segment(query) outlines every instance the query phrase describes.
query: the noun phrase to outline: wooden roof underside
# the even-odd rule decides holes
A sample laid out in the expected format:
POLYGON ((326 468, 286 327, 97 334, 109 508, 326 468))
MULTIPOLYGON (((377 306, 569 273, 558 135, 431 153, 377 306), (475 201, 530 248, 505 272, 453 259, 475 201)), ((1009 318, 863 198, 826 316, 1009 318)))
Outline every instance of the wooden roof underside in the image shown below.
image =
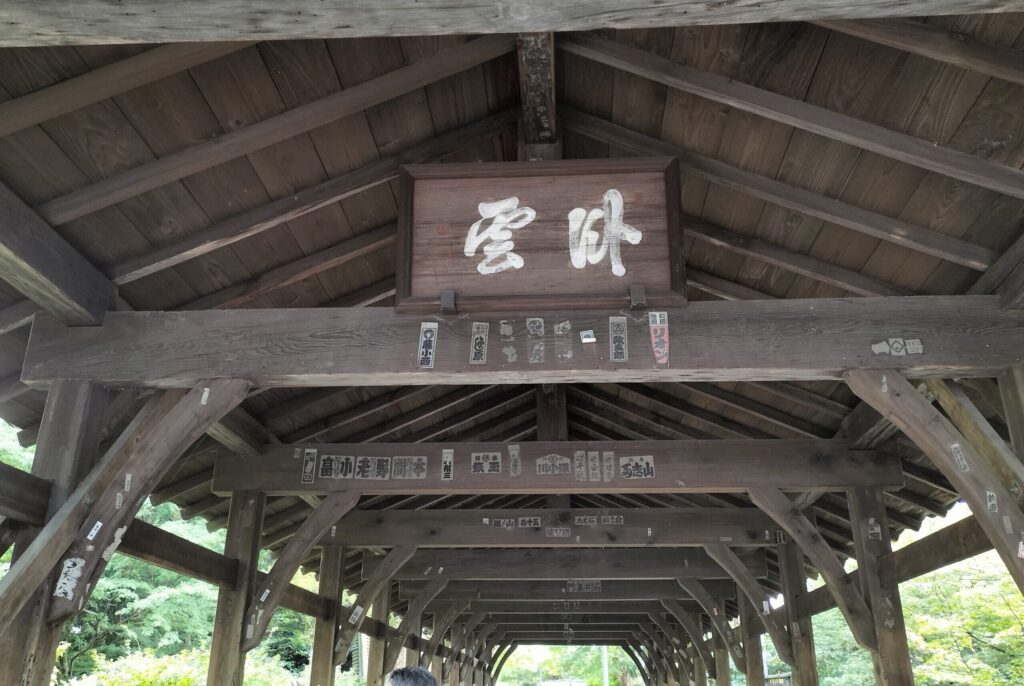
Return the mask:
MULTIPOLYGON (((173 246, 330 179, 394 157, 440 136, 519 106, 516 58, 511 52, 392 97, 379 77, 467 45, 471 37, 438 37, 265 42, 204 48, 209 54, 189 68, 15 131, 1 128, 20 98, 124 60, 139 60, 153 45, 0 49, 0 179, 94 264, 110 274, 163 246, 173 246), (132 187, 140 168, 361 84, 376 92, 380 104, 169 181, 132 187), (113 205, 89 201, 91 191, 133 187, 113 205)), ((866 211, 960 241, 982 264, 970 266, 819 218, 683 166, 684 213, 699 219, 687 239, 691 299, 789 298, 965 293, 1021 235, 1024 200, 672 88, 574 54, 557 54, 558 102, 571 125, 562 129, 566 159, 629 155, 583 133, 586 114, 700 155, 842 204, 843 212, 866 211)), ((654 56, 712 73, 1018 170, 1024 163, 1024 79, 996 78, 806 22, 603 32, 596 35, 654 56)), ((396 188, 379 183, 312 212, 120 286, 124 307, 152 310, 203 307, 305 307, 391 304, 394 268, 389 228, 396 216, 396 188), (368 247, 352 258, 352 239, 376 231, 368 247)), ((821 383, 574 385, 567 390, 570 437, 581 439, 832 437, 856 403, 845 385, 821 383)), ((253 436, 265 429, 277 440, 359 441, 530 440, 537 432, 534 387, 448 387, 266 390, 250 397, 235 418, 253 436)), ((31 444, 46 396, 18 383, 29 328, 19 325, 32 310, 15 290, 0 282, 0 412, 31 444)), ((888 444, 905 459, 908 485, 887 497, 894 534, 950 507, 957 497, 945 479, 906 441, 888 444)), ((219 444, 206 438, 169 473, 157 493, 218 528, 226 523, 227 501, 210 494, 208 475, 219 444)), ((988 45, 1024 50, 1024 14, 929 18, 926 27, 965 34, 988 45)), ((749 506, 742 495, 571 496, 574 507, 749 506)), ((449 161, 515 160, 517 139, 509 117, 491 134, 430 152, 449 161)), ((522 507, 543 504, 540 496, 365 498, 362 508, 522 507)), ((840 493, 818 499, 813 510, 825 539, 842 555, 853 554, 848 507, 840 493)), ((296 498, 276 498, 268 504, 264 543, 278 549, 310 507, 296 498)), ((980 380, 966 388, 995 426, 1003 428, 990 383, 980 380)), ((768 585, 779 585, 774 557, 768 585)))

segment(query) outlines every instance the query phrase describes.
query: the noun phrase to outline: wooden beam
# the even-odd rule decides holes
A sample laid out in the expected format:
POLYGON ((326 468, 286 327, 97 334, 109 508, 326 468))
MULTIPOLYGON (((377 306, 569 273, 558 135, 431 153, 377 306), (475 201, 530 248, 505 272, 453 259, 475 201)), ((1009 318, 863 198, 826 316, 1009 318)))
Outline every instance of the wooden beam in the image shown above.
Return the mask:
POLYGON ((132 436, 133 444, 124 448, 129 454, 116 473, 108 474, 109 480, 97 485, 102 490, 85 514, 77 535, 64 554, 62 575, 55 586, 49 612, 51 622, 66 617, 81 610, 135 515, 154 486, 187 448, 206 432, 212 425, 243 400, 250 387, 247 381, 219 379, 201 383, 178 400, 172 392, 166 404, 160 403, 167 411, 157 413, 158 423, 142 428, 139 436, 132 436))
POLYGON ((225 557, 235 561, 235 579, 230 588, 221 588, 218 593, 218 600, 209 660, 207 684, 213 686, 220 684, 240 684, 244 673, 245 655, 240 646, 244 635, 246 610, 253 596, 258 569, 260 549, 259 542, 266 501, 264 494, 252 492, 238 492, 231 499, 227 536, 225 540, 225 557))
MULTIPOLYGON (((415 351, 421 320, 382 308, 109 313, 102 327, 63 327, 51 316, 35 317, 23 371, 23 382, 41 386, 56 378, 78 378, 111 384, 187 387, 212 374, 248 379, 260 387, 585 382, 784 380, 838 379, 846 369, 891 365, 912 378, 991 375, 1017 362, 1024 328, 1024 312, 1001 309, 995 296, 949 296, 943 297, 785 300, 748 302, 699 302, 668 312, 672 339, 669 365, 658 365, 642 346, 649 338, 646 320, 626 322, 635 353, 627 362, 615 363, 603 358, 600 347, 574 341, 572 368, 550 356, 543 364, 505 363, 503 356, 489 356, 486 365, 467 364, 473 322, 461 317, 439 322, 438 345, 432 369, 419 368, 415 351), (906 355, 891 355, 890 337, 921 344, 906 355), (749 335, 736 337, 734 322, 745 321, 749 335)), ((607 331, 607 315, 573 312, 552 314, 552 319, 568 318, 578 330, 607 331)), ((473 317, 478 321, 489 321, 495 336, 502 316, 473 317)), ((522 330, 526 341, 524 320, 513 320, 522 330)))
POLYGON ((0 183, 0 272, 8 283, 25 296, 66 323, 74 325, 94 325, 102 322, 105 314, 115 303, 116 287, 7 187, 0 183))
POLYGON ((747 667, 746 678, 746 686, 765 686, 765 664, 760 635, 757 624, 758 620, 758 614, 753 604, 746 597, 740 597, 739 602, 740 626, 745 657, 747 667))
POLYGON ((781 660, 789 665, 793 665, 794 659, 790 638, 786 627, 778 622, 770 610, 769 599, 770 595, 749 572, 729 546, 721 543, 706 546, 706 552, 731 575, 760 619, 771 639, 781 660))
POLYGON ((714 678, 716 674, 716 666, 713 655, 708 648, 708 644, 704 641, 703 632, 700 621, 686 610, 679 601, 672 599, 662 599, 662 603, 665 609, 670 612, 690 638, 692 646, 708 674, 714 678))
POLYGON ((1021 8, 1017 2, 994 0, 908 0, 896 6, 882 0, 822 4, 805 0, 782 0, 768 4, 739 5, 693 0, 671 5, 645 0, 600 0, 577 8, 552 5, 542 0, 501 0, 490 6, 379 2, 367 6, 347 4, 338 6, 306 0, 296 0, 285 5, 264 0, 242 4, 224 2, 211 5, 201 0, 185 0, 172 8, 154 0, 123 0, 115 9, 101 0, 84 0, 71 9, 59 0, 40 0, 6 7, 0 17, 5 28, 0 37, 0 47, 232 40, 271 40, 381 36, 474 34, 495 32, 510 33, 541 31, 586 31, 604 28, 616 29, 812 20, 923 16, 1010 11, 1021 8))
POLYGON ((985 272, 966 292, 971 295, 994 294, 1015 268, 1024 261, 1024 234, 1021 234, 1014 242, 985 272))
POLYGON ((330 617, 316 620, 310 662, 310 686, 334 686, 336 671, 333 658, 340 605, 343 589, 343 563, 346 549, 338 545, 329 545, 324 547, 321 555, 320 572, 318 577, 319 594, 329 602, 332 612, 330 617))
POLYGON ((740 491, 757 486, 782 488, 794 491, 820 489, 839 490, 859 485, 899 488, 904 483, 898 462, 876 451, 849 451, 844 441, 799 439, 737 440, 695 441, 627 441, 417 444, 307 444, 299 446, 272 446, 259 456, 221 455, 217 459, 212 490, 219 495, 237 490, 258 490, 269 495, 307 495, 340 492, 399 495, 708 492, 740 491), (301 450, 302 460, 294 460, 295 450, 301 450))
POLYGON ((0 516, 16 521, 41 527, 46 521, 51 489, 51 485, 49 481, 4 463, 0 463, 0 516))
POLYGON ((40 311, 40 307, 30 300, 23 300, 0 310, 0 335, 2 335, 29 324, 36 313, 40 311))
POLYGON ((594 36, 577 35, 559 40, 558 47, 568 52, 743 111, 851 145, 975 185, 1014 197, 1024 198, 1024 171, 990 161, 808 103, 742 83, 721 75, 695 69, 629 46, 594 36))
POLYGON ((431 639, 426 648, 420 654, 420 666, 427 669, 431 666, 445 635, 451 627, 456 618, 462 613, 469 604, 469 600, 464 598, 456 600, 449 601, 446 608, 440 613, 435 612, 431 639))
POLYGON ((412 628, 420 623, 424 609, 444 588, 449 580, 444 576, 434 576, 427 584, 417 597, 408 604, 402 620, 397 630, 397 640, 388 642, 385 650, 384 665, 384 671, 389 672, 393 670, 408 637, 413 634, 412 628))
POLYGON ((1012 445, 1018 457, 1024 456, 1024 364, 1017 364, 1002 371, 999 376, 998 385, 1007 425, 1012 445))
POLYGON ((1019 50, 986 43, 965 33, 956 32, 922 22, 898 19, 849 21, 839 20, 821 20, 813 22, 822 27, 965 69, 974 71, 1024 86, 1024 58, 1019 50))
POLYGON ((876 681, 887 686, 913 686, 914 678, 899 587, 896 581, 888 524, 882 493, 875 489, 857 488, 847 492, 854 526, 854 540, 862 591, 871 608, 878 645, 878 653, 872 655, 876 681))
POLYGON ((1024 483, 1024 464, 1014 451, 991 425, 958 384, 951 381, 933 379, 926 382, 927 389, 931 392, 952 423, 971 444, 988 466, 997 476, 1004 487, 1019 503, 1024 495, 1021 490, 1024 483))
MULTIPOLYGON (((698 579, 679 577, 677 580, 680 586, 688 592, 703 608, 709 619, 715 635, 720 638, 732 656, 737 669, 743 674, 746 670, 745 658, 740 643, 740 638, 733 630, 728 621, 723 603, 714 599, 698 579)), ((728 662, 723 666, 716 661, 715 669, 708 668, 709 672, 719 675, 729 670, 728 662)), ((731 576, 726 569, 725 577, 731 576)), ((746 566, 741 559, 740 564, 746 566)))
POLYGON ((560 137, 557 130, 557 118, 555 76, 555 34, 548 32, 534 33, 521 33, 516 37, 522 117, 519 132, 522 142, 521 159, 529 161, 560 158, 560 137))
MULTIPOLYGON (((784 605, 781 611, 785 618, 791 642, 794 661, 792 666, 793 686, 818 686, 819 681, 813 627, 810 617, 801 617, 799 610, 807 593, 804 557, 797 543, 791 540, 780 542, 777 552, 778 556, 784 605)), ((828 590, 829 598, 835 599, 835 594, 828 590)))
POLYGON ((954 486, 967 503, 999 553, 1019 588, 1024 589, 1024 560, 1017 555, 1024 530, 1024 516, 1013 497, 1000 482, 997 476, 963 435, 925 399, 895 370, 884 371, 858 371, 849 373, 848 382, 855 393, 889 419, 916 443, 954 486))
MULTIPOLYGON (((508 614, 510 620, 515 619, 528 622, 530 617, 545 620, 548 616, 563 617, 570 619, 576 617, 614 615, 663 612, 661 604, 662 600, 673 600, 687 612, 701 612, 699 605, 689 598, 680 599, 685 594, 679 586, 673 582, 676 587, 676 594, 655 600, 634 601, 594 600, 571 600, 543 601, 526 596, 511 601, 474 599, 470 601, 465 612, 471 614, 482 613, 488 617, 499 619, 508 614)), ((705 582, 719 588, 727 582, 717 580, 705 582)), ((449 585, 464 586, 466 582, 452 581, 449 585)), ((601 580, 601 585, 609 585, 620 582, 601 580)), ((657 581, 645 580, 637 583, 661 583, 657 581)), ((548 582, 533 582, 540 584, 548 582)))
POLYGON ((224 42, 220 43, 185 43, 158 46, 141 53, 83 73, 0 104, 0 138, 15 132, 107 99, 250 46, 250 42, 224 42))
POLYGON ((999 289, 1001 302, 1004 307, 1019 310, 1024 308, 1024 261, 1022 261, 1007 277, 999 289))
POLYGON ((849 625, 854 638, 863 646, 877 652, 877 642, 870 612, 862 595, 846 576, 841 563, 813 524, 805 517, 780 490, 767 488, 757 488, 748 491, 752 502, 774 518, 798 544, 817 569, 835 597, 838 605, 849 625))
POLYGON ((262 640, 271 619, 277 609, 283 594, 308 553, 321 538, 346 514, 358 503, 358 495, 350 493, 335 493, 327 496, 304 521, 278 557, 266 579, 258 585, 246 613, 246 634, 241 645, 243 651, 248 651, 256 647, 262 640))
MULTIPOLYGON (((495 580, 500 579, 516 580, 523 579, 551 580, 572 578, 577 579, 671 579, 679 577, 710 579, 728 578, 727 574, 702 551, 687 549, 670 550, 650 549, 633 551, 626 557, 620 551, 600 549, 557 549, 485 550, 473 549, 452 551, 432 550, 419 551, 392 576, 396 579, 422 579, 425 573, 436 573, 439 568, 451 579, 495 580)), ((763 578, 767 573, 764 553, 756 548, 741 553, 741 557, 756 577, 763 578)), ((364 574, 375 572, 382 564, 364 557, 364 574)))
MULTIPOLYGON (((482 601, 525 602, 529 612, 539 612, 542 604, 547 607, 565 609, 567 603, 586 601, 654 601, 666 598, 685 598, 684 594, 674 580, 649 580, 639 581, 617 580, 602 580, 597 584, 571 582, 566 580, 552 581, 506 581, 499 585, 480 581, 452 580, 438 598, 438 602, 464 598, 473 598, 475 602, 482 601)), ((735 585, 725 581, 704 580, 705 589, 717 600, 735 600, 735 585)), ((400 581, 398 597, 407 600, 416 596, 422 589, 425 582, 400 581)))
POLYGON ((63 224, 162 186, 349 116, 500 56, 512 50, 514 43, 512 36, 494 35, 475 39, 363 83, 331 94, 320 99, 146 163, 71 192, 40 205, 36 211, 51 224, 63 224))
POLYGON ((740 300, 769 300, 776 298, 770 295, 700 270, 687 266, 687 285, 718 298, 731 301, 740 300))
POLYGON ((736 546, 761 546, 774 545, 778 528, 774 521, 756 508, 572 509, 518 509, 386 511, 353 510, 340 523, 333 541, 354 547, 385 547, 414 544, 421 548, 527 547, 665 547, 700 546, 725 540, 736 546), (571 528, 571 536, 567 538, 554 537, 556 529, 571 528))
MULTIPOLYGON (((564 127, 623 150, 642 155, 678 155, 683 169, 713 183, 765 201, 857 232, 977 270, 984 270, 996 263, 998 255, 995 251, 895 218, 875 212, 744 169, 632 130, 601 118, 569 108, 562 108, 564 127)), ((702 279, 698 278, 695 283, 700 287, 702 279)))
MULTIPOLYGON (((366 619, 365 615, 370 603, 380 595, 382 590, 389 584, 395 572, 413 557, 416 551, 415 546, 400 546, 392 549, 372 574, 367 577, 349 613, 343 618, 334 649, 334 663, 339 664, 344 662, 348 654, 348 649, 355 634, 366 619)), ((387 619, 386 613, 383 619, 386 625, 387 619)))

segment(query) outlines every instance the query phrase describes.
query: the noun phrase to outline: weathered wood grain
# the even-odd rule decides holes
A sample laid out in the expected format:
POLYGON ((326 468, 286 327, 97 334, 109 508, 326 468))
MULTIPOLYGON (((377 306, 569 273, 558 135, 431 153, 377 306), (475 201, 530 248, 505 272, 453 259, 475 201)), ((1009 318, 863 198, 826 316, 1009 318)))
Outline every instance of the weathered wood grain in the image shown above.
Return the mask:
POLYGON ((685 309, 668 311, 671 343, 669 365, 657 365, 650 349, 647 321, 627 321, 631 354, 625 364, 608 360, 608 315, 574 312, 547 314, 551 321, 571 320, 574 331, 593 329, 600 338, 595 345, 572 340, 573 360, 560 361, 550 354, 543 363, 529 364, 522 354, 511 364, 500 354, 498 332, 501 319, 512 320, 516 341, 526 343, 525 319, 504 315, 474 318, 491 323, 492 351, 484 365, 468 365, 472 322, 464 318, 440 320, 434 369, 420 369, 417 351, 421 320, 381 308, 108 314, 103 327, 65 328, 48 315, 35 319, 25 360, 23 381, 40 386, 55 378, 80 378, 113 384, 182 387, 210 376, 245 378, 260 386, 311 386, 518 383, 839 379, 846 369, 894 367, 910 377, 986 376, 1021 360, 1020 338, 1024 329, 1024 312, 1000 309, 994 296, 837 299, 741 302, 695 302, 685 309), (922 353, 897 356, 872 351, 893 337, 921 340, 922 353))
POLYGON ((0 515, 14 521, 40 526, 45 523, 50 497, 51 486, 48 481, 6 464, 0 463, 0 515))
POLYGON ((34 0, 6 5, 0 17, 5 28, 0 37, 0 47, 13 46, 233 40, 272 40, 311 38, 345 38, 369 36, 438 35, 498 32, 575 31, 603 28, 654 28, 677 25, 697 25, 841 18, 866 18, 1013 11, 1021 8, 1014 0, 909 0, 896 4, 880 0, 809 2, 805 0, 784 0, 767 4, 719 4, 703 0, 687 0, 669 5, 643 0, 591 2, 583 6, 567 6, 536 0, 500 0, 488 6, 433 1, 412 3, 390 2, 327 4, 307 0, 238 2, 223 0, 212 5, 200 0, 184 0, 171 7, 154 0, 127 0, 113 5, 103 0, 87 0, 70 7, 58 0, 34 0))
POLYGON ((519 451, 520 473, 514 475, 509 444, 499 443, 347 444, 269 447, 263 454, 254 456, 223 455, 217 459, 212 490, 219 494, 240 490, 257 490, 273 495, 302 495, 346 492, 372 494, 626 493, 736 491, 767 485, 787 490, 842 489, 861 484, 897 489, 903 482, 898 462, 873 451, 849 451, 843 441, 799 439, 757 440, 705 440, 701 441, 535 442, 513 444, 512 451, 519 451), (422 460, 422 478, 392 470, 391 462, 398 455, 422 460), (638 478, 629 467, 633 456, 651 457, 652 472, 638 478), (474 455, 486 455, 498 472, 477 471, 474 455), (452 478, 447 480, 443 462, 443 450, 452 450, 452 478), (349 463, 357 463, 339 470, 340 478, 320 476, 349 463), (552 455, 563 469, 551 474, 552 455), (342 460, 343 455, 367 460, 342 460), (301 451, 301 459, 294 459, 296 449, 301 451), (610 470, 605 481, 605 460, 610 470))
POLYGON ((102 322, 104 314, 114 305, 116 287, 5 185, 0 184, 0 269, 4 279, 26 297, 69 324, 92 325, 102 322))
POLYGON ((367 82, 332 94, 320 99, 133 168, 45 203, 36 209, 43 218, 53 224, 62 224, 148 191, 317 128, 509 52, 515 44, 511 36, 488 36, 470 42, 367 82))
POLYGON ((736 108, 813 133, 821 135, 1013 197, 1024 198, 1024 172, 1009 166, 991 162, 950 148, 937 146, 927 141, 794 99, 684 66, 663 58, 601 38, 580 35, 558 41, 559 48, 573 53, 736 108))
MULTIPOLYGON (((686 595, 675 581, 647 580, 643 581, 615 580, 602 580, 600 584, 578 584, 565 581, 506 581, 499 585, 469 580, 452 580, 436 599, 439 604, 461 598, 471 598, 475 601, 503 601, 509 606, 525 612, 540 612, 574 607, 575 603, 583 601, 656 601, 665 598, 686 599, 686 595)), ((736 598, 735 585, 727 581, 705 580, 704 587, 717 600, 732 600, 736 598)), ((398 597, 407 600, 412 598, 422 590, 424 581, 400 581, 398 597)))
MULTIPOLYGON (((708 617, 714 631, 713 635, 722 641, 723 645, 727 647, 727 655, 731 655, 737 668, 741 673, 746 671, 745 659, 740 642, 740 638, 734 631, 728 621, 723 603, 713 598, 704 585, 703 580, 695 578, 679 577, 676 582, 684 589, 699 603, 704 612, 708 617)), ((716 664, 713 670, 709 668, 709 672, 718 673, 729 671, 727 659, 724 665, 718 664, 716 659, 716 664)), ((729 570, 724 570, 724 575, 728 578, 733 578, 729 570)), ((746 567, 747 563, 741 560, 740 564, 746 567)))
POLYGON ((659 547, 701 546, 726 540, 733 546, 774 546, 777 525, 757 508, 631 509, 544 509, 386 511, 354 510, 343 519, 333 540, 347 546, 378 547, 413 544, 421 548, 496 547, 659 547), (573 535, 568 538, 554 538, 547 529, 570 527, 573 535), (498 523, 516 519, 516 528, 498 528, 498 523), (529 519, 531 526, 517 526, 522 519, 529 519))

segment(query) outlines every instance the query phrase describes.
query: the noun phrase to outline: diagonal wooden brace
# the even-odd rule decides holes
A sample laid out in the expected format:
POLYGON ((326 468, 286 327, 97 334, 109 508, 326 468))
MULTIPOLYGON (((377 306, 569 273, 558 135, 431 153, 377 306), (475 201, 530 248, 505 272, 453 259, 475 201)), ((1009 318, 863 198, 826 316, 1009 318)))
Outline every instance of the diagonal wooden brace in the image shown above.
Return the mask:
POLYGON ((426 650, 420 655, 420 667, 428 668, 443 640, 444 636, 454 621, 468 606, 470 601, 467 599, 454 601, 439 615, 435 616, 432 636, 426 650))
POLYGON ((707 672, 714 679, 716 675, 714 658, 708 649, 708 645, 703 639, 703 632, 699 623, 691 614, 686 611, 678 600, 672 599, 662 599, 662 604, 680 624, 689 636, 696 651, 707 672))
POLYGON ((767 603, 769 594, 759 583, 739 557, 725 544, 720 543, 705 546, 707 553, 726 570, 745 594, 757 612, 774 644, 781 660, 789 665, 793 665, 793 655, 789 634, 785 627, 780 625, 767 603))
POLYGON ((678 578, 677 582, 697 601, 709 616, 712 625, 725 643, 738 669, 742 673, 746 673, 745 656, 738 636, 729 625, 723 609, 721 603, 715 600, 699 580, 686 578, 678 578))
POLYGON ((342 517, 355 507, 359 499, 359 493, 330 493, 308 517, 289 541, 262 584, 256 588, 256 593, 246 614, 245 635, 242 642, 242 651, 249 651, 260 643, 285 591, 308 553, 342 517))
POLYGON ((335 665, 343 663, 348 653, 349 647, 355 635, 365 618, 368 605, 379 595, 381 591, 394 575, 416 552, 416 546, 400 546, 392 549, 380 565, 376 567, 361 589, 352 608, 350 616, 342 619, 334 651, 334 661, 335 665))
POLYGON ((750 489, 749 494, 752 501, 776 521, 798 545, 818 570, 847 620, 854 637, 860 645, 877 653, 877 644, 872 617, 863 595, 845 571, 839 560, 813 524, 799 511, 788 497, 777 488, 750 489))
POLYGON ((444 589, 448 582, 447 578, 441 576, 433 578, 414 600, 409 603, 402 621, 397 630, 397 637, 393 640, 389 641, 385 649, 384 662, 384 673, 391 672, 397 662, 407 638, 412 632, 412 627, 418 623, 426 606, 444 589))

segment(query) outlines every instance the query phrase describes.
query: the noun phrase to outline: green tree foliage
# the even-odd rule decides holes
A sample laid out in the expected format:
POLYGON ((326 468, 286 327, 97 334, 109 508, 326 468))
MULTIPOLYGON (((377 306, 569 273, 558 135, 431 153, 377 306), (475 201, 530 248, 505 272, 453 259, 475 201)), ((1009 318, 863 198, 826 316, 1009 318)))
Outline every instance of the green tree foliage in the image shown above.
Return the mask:
MULTIPOLYGON (((507 661, 499 680, 505 686, 536 686, 545 680, 565 678, 584 679, 588 686, 602 686, 601 648, 596 646, 554 646, 549 648, 529 646, 520 648, 507 661)), ((634 686, 642 683, 635 666, 630 659, 620 648, 612 647, 609 651, 609 686, 634 686)))

